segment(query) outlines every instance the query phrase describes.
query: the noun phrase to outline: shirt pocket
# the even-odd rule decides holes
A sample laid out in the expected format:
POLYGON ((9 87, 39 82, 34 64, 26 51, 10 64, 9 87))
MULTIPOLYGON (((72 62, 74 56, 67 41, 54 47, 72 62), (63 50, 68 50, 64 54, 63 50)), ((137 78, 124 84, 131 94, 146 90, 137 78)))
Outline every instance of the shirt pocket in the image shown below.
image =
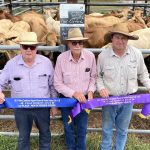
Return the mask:
POLYGON ((48 74, 41 74, 43 75, 39 75, 38 78, 39 87, 41 88, 45 88, 48 87, 48 82, 50 75, 48 74))
POLYGON ((90 80, 91 72, 89 71, 87 72, 85 72, 83 78, 83 80, 88 81, 90 80))
POLYGON ((23 82, 22 84, 23 80, 22 82, 23 79, 20 77, 14 77, 12 81, 12 90, 16 92, 22 92, 23 90, 23 84, 22 86, 23 82))
POLYGON ((72 73, 64 73, 63 76, 64 81, 63 79, 64 83, 64 84, 68 84, 72 83, 72 78, 73 78, 71 74, 72 73))
POLYGON ((104 71, 104 75, 105 79, 110 80, 114 80, 115 76, 115 70, 114 66, 105 66, 104 71))
POLYGON ((128 76, 129 80, 135 80, 136 79, 137 81, 137 68, 136 63, 131 63, 129 64, 128 65, 128 76))

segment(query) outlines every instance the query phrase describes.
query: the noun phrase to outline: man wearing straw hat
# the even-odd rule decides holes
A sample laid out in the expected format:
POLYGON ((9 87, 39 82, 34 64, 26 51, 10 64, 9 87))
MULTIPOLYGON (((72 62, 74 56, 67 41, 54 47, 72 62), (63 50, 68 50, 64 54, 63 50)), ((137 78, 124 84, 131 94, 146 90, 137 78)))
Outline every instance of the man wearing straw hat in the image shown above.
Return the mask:
MULTIPOLYGON (((37 42, 37 35, 33 32, 24 32, 21 37, 20 48, 21 54, 20 54, 8 61, 2 72, 0 76, 0 103, 3 103, 5 97, 3 93, 2 94, 2 89, 3 85, 10 84, 11 86, 11 97, 16 98, 43 98, 56 97, 57 93, 54 88, 53 83, 53 74, 54 70, 52 64, 49 59, 41 55, 36 54, 37 52, 37 46, 43 43, 37 42)), ((50 129, 50 112, 49 108, 19 108, 14 110, 16 125, 19 131, 18 150, 30 150, 30 135, 32 128, 33 120, 39 130, 39 150, 50 150, 50 142, 51 138, 50 129)))
MULTIPOLYGON (((106 98, 110 96, 115 96, 128 95, 136 93, 138 89, 138 84, 137 79, 150 91, 150 81, 148 72, 146 67, 144 61, 141 51, 131 46, 127 45, 128 40, 138 40, 138 37, 134 35, 130 35, 127 26, 123 23, 114 26, 113 30, 105 34, 104 38, 107 43, 112 42, 112 45, 101 52, 98 57, 97 66, 97 75, 98 73, 97 82, 97 89, 101 97, 106 98)), ((116 131, 114 143, 114 150, 123 150, 125 146, 127 136, 127 132, 130 121, 132 115, 132 111, 133 105, 131 104, 125 104, 117 105, 113 106, 108 106, 102 107, 102 137, 101 150, 112 150, 112 142, 113 128, 115 124, 116 131)))
MULTIPOLYGON (((96 80, 96 64, 95 57, 93 53, 84 49, 83 48, 84 41, 88 39, 84 37, 83 36, 80 29, 81 28, 70 28, 68 32, 68 37, 65 41, 69 49, 69 50, 60 54, 57 60, 55 68, 54 79, 54 85, 56 90, 61 94, 60 97, 74 98, 76 99, 81 103, 85 103, 87 99, 89 100, 93 98, 93 94, 96 88, 95 86, 96 80)), ((77 115, 69 125, 68 122, 68 117, 70 113, 72 108, 62 108, 61 110, 65 133, 66 142, 67 148, 67 150, 86 150, 86 136, 88 120, 88 116, 86 112, 85 111, 81 112, 78 116, 77 115)))

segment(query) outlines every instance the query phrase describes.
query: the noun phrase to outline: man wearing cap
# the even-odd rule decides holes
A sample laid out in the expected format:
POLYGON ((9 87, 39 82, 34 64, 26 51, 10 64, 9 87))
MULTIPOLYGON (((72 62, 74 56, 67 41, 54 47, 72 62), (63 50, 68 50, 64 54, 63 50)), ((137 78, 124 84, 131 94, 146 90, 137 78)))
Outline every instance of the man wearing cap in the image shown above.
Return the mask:
MULTIPOLYGON (((141 51, 131 46, 127 45, 128 40, 138 40, 138 37, 134 35, 130 35, 127 26, 122 23, 114 26, 113 30, 105 34, 104 38, 107 43, 112 42, 111 46, 107 48, 100 53, 98 57, 97 66, 97 75, 98 73, 97 82, 97 89, 101 97, 106 98, 111 96, 115 96, 128 95, 136 93, 138 89, 138 84, 137 80, 139 80, 148 90, 150 93, 150 81, 148 72, 146 67, 144 63, 143 57, 141 51)), ((122 105, 108 106, 102 107, 102 137, 101 150, 112 150, 112 142, 113 128, 115 124, 116 131, 114 145, 114 150, 123 150, 125 146, 127 136, 127 132, 130 121, 132 115, 132 111, 133 105, 131 104, 120 104, 122 105)))
MULTIPOLYGON (((68 37, 65 41, 69 49, 69 50, 60 54, 57 60, 55 68, 54 79, 54 85, 56 90, 60 93, 60 97, 74 98, 78 100, 79 103, 85 103, 87 98, 88 100, 93 99, 93 94, 96 88, 95 86, 96 80, 96 64, 95 57, 93 53, 84 49, 83 48, 84 41, 88 39, 84 37, 83 36, 80 29, 78 28, 70 28, 68 32, 68 37)), ((68 117, 70 113, 72 108, 62 108, 61 110, 65 133, 66 142, 67 148, 67 150, 86 150, 86 134, 87 130, 88 116, 86 112, 84 111, 77 115, 72 122, 73 123, 68 124, 68 117)))
MULTIPOLYGON (((37 45, 43 44, 37 41, 37 35, 33 32, 24 32, 21 37, 20 47, 21 53, 10 60, 6 64, 0 75, 0 103, 3 103, 5 98, 4 94, 2 92, 2 88, 4 85, 11 84, 11 97, 16 98, 43 98, 56 97, 57 93, 54 88, 53 83, 53 76, 54 70, 52 64, 49 59, 41 55, 36 54, 37 50, 37 45)), ((19 131, 18 150, 30 150, 30 135, 32 128, 33 120, 39 130, 39 150, 50 150, 50 141, 51 137, 50 132, 50 112, 49 108, 19 108, 14 110, 16 125, 19 131)))

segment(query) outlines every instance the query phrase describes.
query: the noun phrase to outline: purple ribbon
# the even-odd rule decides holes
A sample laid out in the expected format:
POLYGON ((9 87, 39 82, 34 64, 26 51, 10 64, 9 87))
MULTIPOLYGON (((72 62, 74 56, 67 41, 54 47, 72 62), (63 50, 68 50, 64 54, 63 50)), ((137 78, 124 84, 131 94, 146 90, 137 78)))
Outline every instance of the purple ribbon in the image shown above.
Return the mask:
POLYGON ((113 96, 106 98, 95 98, 91 100, 86 102, 87 103, 77 103, 77 104, 72 110, 70 116, 72 119, 79 114, 82 110, 87 109, 92 110, 94 108, 103 106, 112 105, 129 104, 137 104, 144 103, 144 107, 143 107, 141 112, 144 116, 148 116, 150 113, 150 94, 136 94, 136 95, 120 96, 113 96))

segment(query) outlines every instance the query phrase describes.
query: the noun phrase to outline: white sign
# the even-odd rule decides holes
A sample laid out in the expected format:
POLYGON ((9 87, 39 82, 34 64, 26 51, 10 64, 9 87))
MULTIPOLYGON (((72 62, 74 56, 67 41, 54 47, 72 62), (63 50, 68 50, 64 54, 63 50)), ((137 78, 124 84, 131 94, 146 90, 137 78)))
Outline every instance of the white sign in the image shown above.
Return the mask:
POLYGON ((82 32, 83 32, 84 27, 84 23, 85 9, 85 5, 83 4, 60 4, 60 26, 61 40, 65 40, 67 37, 67 35, 69 28, 77 27, 81 28, 82 32))

